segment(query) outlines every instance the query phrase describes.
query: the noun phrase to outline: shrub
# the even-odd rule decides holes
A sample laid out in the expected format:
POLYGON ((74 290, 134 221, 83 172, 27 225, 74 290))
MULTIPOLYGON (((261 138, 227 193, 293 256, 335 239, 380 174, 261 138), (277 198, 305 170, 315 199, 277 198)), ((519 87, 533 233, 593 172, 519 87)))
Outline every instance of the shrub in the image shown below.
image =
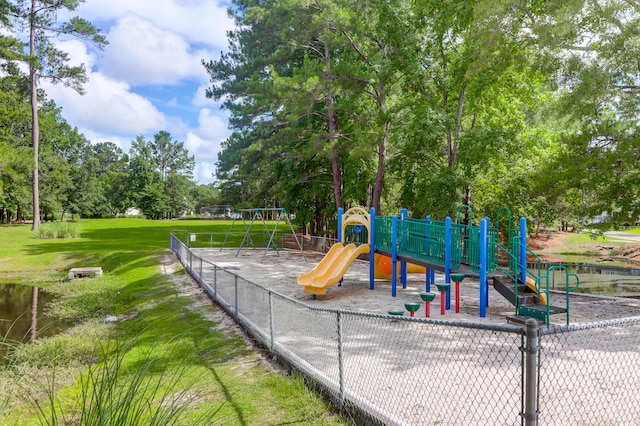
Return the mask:
POLYGON ((38 238, 45 239, 61 238, 62 239, 71 238, 75 238, 78 236, 77 225, 71 222, 52 222, 48 223, 42 223, 38 231, 38 238))

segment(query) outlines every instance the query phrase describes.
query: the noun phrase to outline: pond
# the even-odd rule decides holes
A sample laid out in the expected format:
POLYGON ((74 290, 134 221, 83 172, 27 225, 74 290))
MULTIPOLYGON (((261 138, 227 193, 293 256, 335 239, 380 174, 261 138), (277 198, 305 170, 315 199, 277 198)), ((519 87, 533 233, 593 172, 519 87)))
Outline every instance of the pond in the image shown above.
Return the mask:
POLYGON ((25 343, 32 341, 38 338, 50 336, 59 333, 69 327, 69 324, 54 320, 43 315, 45 308, 55 297, 51 294, 43 291, 36 287, 17 284, 0 285, 0 340, 25 343))

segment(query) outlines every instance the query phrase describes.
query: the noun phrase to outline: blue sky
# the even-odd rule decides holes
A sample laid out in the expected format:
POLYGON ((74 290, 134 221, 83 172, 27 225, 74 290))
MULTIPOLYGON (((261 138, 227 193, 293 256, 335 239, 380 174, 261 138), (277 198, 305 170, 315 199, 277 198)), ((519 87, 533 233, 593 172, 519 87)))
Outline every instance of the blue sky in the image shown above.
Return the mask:
POLYGON ((220 105, 205 97, 204 91, 208 84, 208 76, 200 61, 215 59, 227 48, 226 32, 233 28, 233 22, 228 18, 225 2, 213 0, 88 0, 73 14, 87 19, 102 29, 107 36, 109 44, 102 52, 91 45, 78 40, 61 41, 59 47, 68 52, 73 64, 84 63, 89 78, 83 97, 68 88, 43 82, 42 86, 48 94, 62 109, 62 115, 71 125, 75 126, 93 143, 108 141, 114 142, 126 152, 135 137, 141 134, 150 139, 160 130, 169 131, 175 140, 183 141, 196 160, 195 179, 201 183, 213 182, 214 165, 221 142, 229 136, 227 113, 220 110, 220 105))

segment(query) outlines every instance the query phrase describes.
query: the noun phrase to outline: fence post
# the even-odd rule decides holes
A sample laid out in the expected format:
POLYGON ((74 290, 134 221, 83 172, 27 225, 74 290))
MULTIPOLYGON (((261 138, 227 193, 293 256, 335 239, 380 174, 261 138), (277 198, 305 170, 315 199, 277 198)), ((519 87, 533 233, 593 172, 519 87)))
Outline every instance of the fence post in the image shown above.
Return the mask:
POLYGON ((274 314, 272 298, 272 291, 268 290, 268 303, 269 311, 270 341, 270 349, 273 353, 274 349, 274 340, 275 342, 274 333, 274 314))
POLYGON ((238 276, 236 275, 234 275, 235 302, 234 317, 236 320, 237 322, 238 316, 238 276))
POLYGON ((529 318, 526 322, 525 334, 526 338, 525 349, 525 405, 524 418, 526 426, 538 426, 538 410, 537 403, 538 397, 537 393, 538 363, 539 346, 538 323, 535 319, 529 318))
POLYGON ((218 268, 217 265, 214 264, 214 275, 213 279, 214 289, 214 298, 217 302, 217 272, 218 268))
POLYGON ((338 343, 338 352, 339 374, 339 381, 340 393, 339 402, 341 408, 344 404, 345 398, 344 368, 343 340, 342 323, 342 312, 338 311, 337 314, 337 321, 338 343))

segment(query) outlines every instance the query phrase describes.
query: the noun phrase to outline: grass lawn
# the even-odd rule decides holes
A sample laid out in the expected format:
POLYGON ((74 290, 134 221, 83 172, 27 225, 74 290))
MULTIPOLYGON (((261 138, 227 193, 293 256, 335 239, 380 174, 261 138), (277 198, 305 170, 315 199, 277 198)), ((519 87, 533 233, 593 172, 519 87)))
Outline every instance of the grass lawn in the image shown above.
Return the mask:
MULTIPOLYGON (((596 236, 588 232, 582 232, 569 236, 567 239, 567 245, 586 244, 614 244, 613 240, 603 235, 601 236, 596 236)), ((621 242, 616 244, 622 244, 621 242)))
MULTIPOLYGON (((221 241, 230 224, 226 221, 148 221, 141 219, 104 219, 76 221, 79 237, 72 239, 37 239, 27 226, 0 227, 0 284, 14 283, 34 285, 57 296, 45 315, 75 324, 67 332, 15 347, 0 369, 0 425, 96 425, 167 425, 219 424, 230 425, 302 424, 332 425, 349 423, 333 412, 330 405, 304 386, 302 379, 277 372, 236 332, 234 327, 219 310, 197 297, 182 268, 176 268, 169 246, 169 231, 178 229, 201 233, 217 233, 213 239, 221 241), (101 266, 105 274, 100 278, 65 281, 69 267, 101 266)), ((228 246, 242 239, 242 233, 234 235, 228 246)))

